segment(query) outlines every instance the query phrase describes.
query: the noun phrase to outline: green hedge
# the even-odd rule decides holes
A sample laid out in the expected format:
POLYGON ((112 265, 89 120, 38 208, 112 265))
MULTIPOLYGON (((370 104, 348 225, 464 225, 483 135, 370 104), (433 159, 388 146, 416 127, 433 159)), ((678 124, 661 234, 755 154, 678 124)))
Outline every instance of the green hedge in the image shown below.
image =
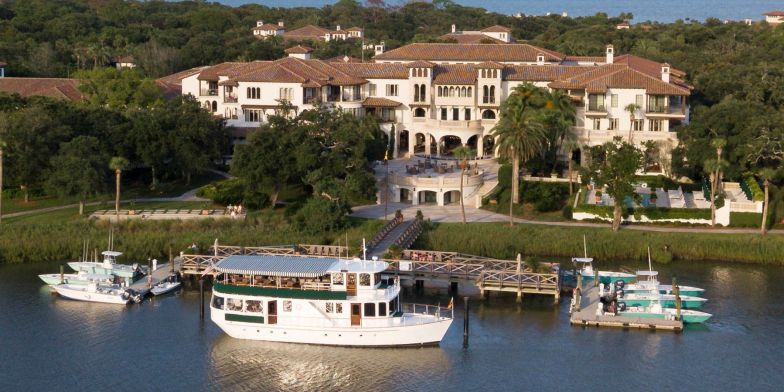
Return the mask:
POLYGON ((601 205, 584 204, 580 204, 572 211, 575 213, 579 212, 590 213, 596 215, 600 217, 611 218, 613 217, 613 213, 614 207, 601 205))
MULTIPOLYGON (((675 219, 710 219, 710 209, 682 209, 660 208, 637 208, 633 210, 624 207, 623 212, 624 217, 633 214, 635 219, 639 220, 644 215, 652 220, 675 219)), ((575 208, 573 212, 582 212, 594 214, 600 217, 611 218, 613 215, 613 207, 609 206, 601 206, 586 204, 582 204, 575 208)))
POLYGON ((730 212, 730 226, 737 227, 759 228, 761 225, 762 213, 738 212, 730 212))
POLYGON ((758 182, 752 174, 747 173, 744 178, 746 184, 751 194, 752 201, 764 201, 764 193, 760 187, 758 182))

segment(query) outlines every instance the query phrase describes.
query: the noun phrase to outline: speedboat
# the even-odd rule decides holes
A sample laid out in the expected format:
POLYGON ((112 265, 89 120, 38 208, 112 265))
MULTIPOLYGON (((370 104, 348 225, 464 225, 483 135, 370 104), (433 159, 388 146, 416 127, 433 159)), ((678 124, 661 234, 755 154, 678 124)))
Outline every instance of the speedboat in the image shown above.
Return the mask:
POLYGON ((175 290, 181 286, 181 281, 177 280, 175 275, 170 275, 170 276, 154 285, 150 290, 152 294, 156 296, 165 294, 175 290))
POLYGON ((76 273, 64 274, 55 273, 53 274, 39 274, 39 278, 49 285, 56 285, 61 284, 84 285, 93 282, 104 284, 112 284, 115 276, 107 274, 98 274, 88 273, 84 271, 80 271, 76 273))
MULTIPOLYGON (((637 306, 627 307, 624 302, 619 302, 619 311, 616 313, 620 316, 648 318, 657 318, 669 320, 677 320, 677 310, 670 308, 664 308, 661 304, 655 303, 649 306, 637 306)), ((681 318, 684 323, 703 323, 713 316, 710 313, 692 310, 684 309, 680 311, 681 318)))
MULTIPOLYGON (((704 293, 704 289, 690 286, 682 286, 678 285, 679 293, 682 297, 687 296, 698 297, 704 293)), ((629 283, 624 289, 625 292, 630 294, 643 292, 647 293, 651 291, 651 289, 647 287, 644 287, 636 283, 629 283)), ((661 294, 672 294, 674 293, 672 285, 667 285, 657 284, 655 289, 661 294)))
POLYGON ((612 284, 618 281, 622 281, 625 283, 629 283, 635 280, 636 276, 633 274, 621 272, 609 271, 599 271, 598 274, 600 283, 608 284, 612 284))
POLYGON ((122 288, 118 285, 101 285, 93 282, 86 285, 60 284, 53 286, 53 289, 60 295, 67 298, 82 301, 117 304, 127 304, 132 301, 137 303, 141 301, 141 295, 134 290, 122 288))
POLYGON ((102 262, 79 261, 69 262, 68 265, 76 271, 83 271, 88 273, 114 275, 125 279, 127 283, 132 283, 145 275, 144 269, 137 264, 131 265, 120 264, 116 262, 117 257, 122 256, 121 252, 110 250, 101 252, 104 258, 102 262))
MULTIPOLYGON (((622 299, 627 305, 632 307, 637 306, 648 306, 655 302, 659 302, 664 308, 672 308, 676 307, 676 296, 672 294, 661 294, 657 292, 653 293, 649 292, 641 293, 625 293, 622 299)), ((699 308, 707 302, 705 298, 681 295, 681 306, 686 309, 692 308, 699 308)))

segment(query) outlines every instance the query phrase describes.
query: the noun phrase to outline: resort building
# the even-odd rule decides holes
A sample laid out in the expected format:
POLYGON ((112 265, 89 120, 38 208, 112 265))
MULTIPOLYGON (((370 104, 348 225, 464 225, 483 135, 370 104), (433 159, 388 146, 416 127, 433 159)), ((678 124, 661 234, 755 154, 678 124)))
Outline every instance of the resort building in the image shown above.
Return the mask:
POLYGON ((2 77, 0 80, 0 93, 14 94, 18 94, 23 97, 40 96, 67 100, 76 102, 82 100, 86 97, 79 89, 79 80, 70 78, 38 78, 16 77, 2 77))
MULTIPOLYGON (((375 116, 386 136, 394 140, 392 157, 446 156, 458 145, 466 145, 476 150, 480 158, 494 155, 492 130, 498 121, 501 105, 516 86, 528 82, 540 87, 562 90, 572 97, 577 107, 575 130, 582 147, 600 145, 618 136, 639 145, 647 141, 657 141, 670 148, 678 143, 673 127, 689 121, 689 98, 691 87, 683 81, 684 73, 669 65, 631 55, 615 55, 613 45, 608 45, 604 56, 571 56, 525 43, 479 44, 415 43, 377 54, 371 63, 311 59, 311 49, 301 45, 287 50, 288 57, 273 61, 229 62, 207 67, 182 78, 182 93, 196 97, 204 107, 225 119, 227 125, 241 131, 233 132, 238 138, 264 122, 287 101, 296 113, 320 105, 351 112, 358 116, 375 116)), ((582 161, 584 155, 578 150, 562 152, 582 161)))
POLYGON ((297 41, 307 40, 312 41, 322 41, 327 42, 335 40, 360 39, 364 37, 364 29, 357 27, 353 27, 346 29, 342 29, 338 24, 334 30, 312 25, 308 25, 291 31, 286 31, 284 22, 280 21, 276 24, 266 24, 260 19, 252 30, 254 37, 261 39, 267 39, 268 37, 281 36, 284 40, 297 41))
POLYGON ((773 26, 776 26, 782 23, 784 23, 784 11, 778 10, 774 10, 776 11, 771 11, 767 12, 764 14, 765 18, 765 21, 769 24, 773 26))
POLYGON ((456 25, 452 24, 450 33, 440 36, 439 39, 446 41, 454 41, 461 44, 476 43, 509 43, 514 42, 511 29, 500 25, 493 26, 477 31, 457 31, 456 25))

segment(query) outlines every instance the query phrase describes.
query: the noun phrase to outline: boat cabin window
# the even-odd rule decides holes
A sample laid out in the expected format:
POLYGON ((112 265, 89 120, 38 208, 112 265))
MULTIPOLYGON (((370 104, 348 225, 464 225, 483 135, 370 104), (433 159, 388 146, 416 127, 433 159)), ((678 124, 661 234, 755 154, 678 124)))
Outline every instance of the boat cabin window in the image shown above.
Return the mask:
POLYGON ((381 274, 379 273, 375 273, 374 276, 374 282, 373 280, 374 285, 378 285, 382 280, 381 278, 381 274))
POLYGON ((262 306, 262 302, 257 300, 246 300, 246 311, 248 312, 257 313, 261 313, 263 308, 262 306))
POLYGON ((386 316, 387 314, 387 303, 385 302, 382 302, 378 303, 378 312, 379 316, 386 316))
POLYGON ((370 286, 370 274, 366 273, 361 273, 359 277, 359 280, 360 286, 370 286))
POLYGON ((342 304, 340 303, 336 303, 335 306, 335 312, 339 314, 342 314, 343 312, 342 304))
POLYGON ((223 309, 224 303, 224 298, 216 295, 214 295, 213 298, 212 302, 212 306, 217 309, 223 309))
POLYGON ((397 311, 398 305, 398 296, 391 301, 389 303, 389 310, 390 314, 391 314, 397 311))
POLYGON ((240 299, 230 298, 227 301, 227 310, 234 311, 242 311, 242 302, 244 302, 240 299))
POLYGON ((283 303, 283 311, 286 312, 291 312, 292 310, 292 301, 288 300, 284 300, 283 303))
POLYGON ((333 313, 334 305, 334 303, 330 302, 326 302, 325 305, 325 312, 328 313, 333 313))
POLYGON ((332 274, 332 284, 335 285, 344 285, 344 274, 342 273, 335 273, 337 274, 332 274))
POLYGON ((367 317, 375 317, 376 314, 375 309, 375 303, 365 303, 364 306, 364 316, 367 317))

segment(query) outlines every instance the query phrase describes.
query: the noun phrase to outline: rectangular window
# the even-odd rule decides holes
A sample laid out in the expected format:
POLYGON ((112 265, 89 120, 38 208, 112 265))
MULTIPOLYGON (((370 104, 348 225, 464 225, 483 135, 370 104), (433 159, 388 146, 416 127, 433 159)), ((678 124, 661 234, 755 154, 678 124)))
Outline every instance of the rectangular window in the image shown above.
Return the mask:
POLYGON ((446 108, 442 108, 441 111, 441 120, 447 120, 447 110, 446 108))
POLYGON ((325 305, 325 312, 328 313, 333 313, 334 305, 334 303, 330 302, 326 302, 325 305))
POLYGON ((245 122, 261 122, 262 114, 261 110, 259 109, 243 109, 244 116, 245 120, 245 122))
POLYGON ((398 96, 398 85, 396 84, 387 84, 386 87, 386 95, 389 96, 398 96))
POLYGON ((648 102, 647 111, 654 113, 665 113, 667 109, 666 101, 666 97, 662 95, 648 95, 648 102))
POLYGON ((636 131, 643 131, 643 124, 644 126, 643 120, 639 119, 641 120, 635 120, 633 124, 633 130, 636 131))
POLYGON ((370 97, 376 96, 377 92, 376 91, 376 84, 372 84, 372 83, 368 85, 368 96, 372 96, 370 97))
POLYGON ((335 303, 335 313, 342 314, 343 312, 342 303, 335 303))
POLYGON ((254 313, 258 313, 262 312, 262 308, 261 301, 255 300, 247 300, 246 303, 246 311, 249 312, 254 313))
POLYGON ((471 109, 466 108, 464 111, 464 119, 467 120, 471 120, 471 109))
POLYGON ((291 312, 292 310, 292 301, 288 300, 284 300, 283 303, 283 311, 286 312, 291 312))
POLYGON ((636 95, 635 100, 636 105, 638 105, 641 109, 643 106, 643 95, 636 95))
POLYGON ((390 301, 389 304, 389 314, 393 314, 395 311, 395 305, 394 301, 390 301))
POLYGON ((453 108, 452 112, 452 120, 456 121, 459 120, 459 109, 457 108, 453 108))
POLYGON ((599 119, 593 119, 592 122, 592 129, 595 130, 600 130, 601 124, 601 120, 599 119))
POLYGON ((658 132, 662 131, 662 120, 649 120, 649 130, 652 132, 658 132))
POLYGON ((602 94, 589 94, 589 106, 588 111, 606 111, 605 104, 605 96, 602 94))
POLYGON ((366 273, 361 273, 359 276, 359 282, 360 286, 370 286, 370 274, 366 273))
POLYGON ((375 303, 365 303, 364 306, 364 316, 367 317, 375 317, 376 314, 375 309, 376 308, 375 303))
POLYGON ((614 119, 609 119, 608 130, 618 130, 618 119, 614 119))
POLYGON ((612 94, 611 97, 611 107, 613 108, 617 108, 618 106, 618 94, 612 94))
POLYGON ((382 302, 378 303, 378 314, 379 316, 383 316, 387 314, 386 304, 385 302, 382 302))
POLYGON ((344 283, 344 277, 343 273, 336 273, 332 274, 332 284, 335 285, 343 285, 344 283))

